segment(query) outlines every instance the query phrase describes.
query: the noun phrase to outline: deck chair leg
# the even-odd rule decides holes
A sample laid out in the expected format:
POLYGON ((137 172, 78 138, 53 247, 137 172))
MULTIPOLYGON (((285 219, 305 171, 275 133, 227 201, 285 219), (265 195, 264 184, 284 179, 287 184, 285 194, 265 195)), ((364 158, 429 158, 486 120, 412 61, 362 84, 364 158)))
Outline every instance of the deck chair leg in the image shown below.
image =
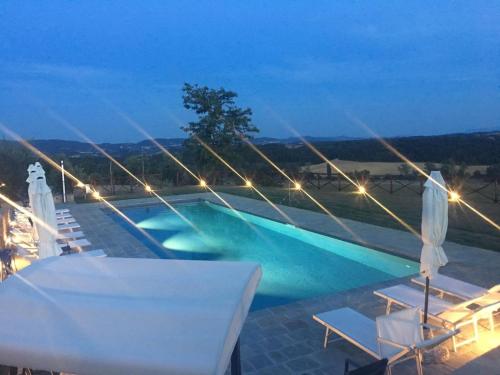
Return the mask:
POLYGON ((476 318, 474 317, 473 321, 474 337, 475 341, 477 342, 479 338, 478 327, 478 322, 476 318))
POLYGON ((329 328, 327 326, 324 339, 324 345, 323 343, 324 348, 326 348, 328 343, 329 332, 329 328))
POLYGON ((422 368, 423 357, 421 351, 417 351, 416 355, 415 356, 417 370, 417 374, 419 375, 423 375, 423 366, 422 368))
POLYGON ((388 300, 386 308, 386 315, 388 315, 390 313, 391 309, 392 302, 389 300, 388 300))
POLYGON ((452 346, 453 352, 456 352, 457 351, 456 340, 455 336, 456 335, 452 336, 452 346))
POLYGON ((494 332, 495 331, 495 327, 493 314, 492 312, 489 316, 489 323, 490 327, 489 327, 491 332, 494 332))

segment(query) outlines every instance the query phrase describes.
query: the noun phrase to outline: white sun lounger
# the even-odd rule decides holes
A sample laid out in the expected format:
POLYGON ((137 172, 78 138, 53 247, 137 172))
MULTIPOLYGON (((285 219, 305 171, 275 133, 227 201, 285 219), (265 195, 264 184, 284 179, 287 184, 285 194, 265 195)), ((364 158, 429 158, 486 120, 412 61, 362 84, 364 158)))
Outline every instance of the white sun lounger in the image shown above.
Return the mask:
POLYGON ((71 211, 68 209, 56 209, 55 212, 56 210, 56 214, 63 214, 68 213, 71 211))
POLYGON ((68 241, 66 244, 62 245, 60 244, 61 249, 66 246, 69 246, 71 250, 76 250, 80 252, 81 252, 84 247, 88 247, 92 245, 91 244, 87 239, 83 238, 81 239, 74 240, 72 241, 68 241))
POLYGON ((59 240, 66 241, 74 240, 86 237, 82 231, 70 231, 68 232, 59 233, 58 238, 59 240))
MULTIPOLYGON (((431 295, 429 295, 428 313, 429 317, 436 319, 446 328, 455 329, 468 325, 472 325, 473 331, 473 337, 458 342, 455 336, 453 338, 453 350, 456 351, 459 347, 478 340, 479 335, 478 332, 478 320, 485 318, 489 319, 490 329, 494 331, 493 312, 500 307, 500 300, 484 306, 480 305, 474 306, 475 300, 470 300, 457 304, 449 302, 431 295), (472 305, 474 308, 467 307, 472 305)), ((392 304, 395 304, 407 308, 417 307, 423 311, 425 302, 425 294, 421 291, 402 284, 374 291, 374 294, 387 300, 386 314, 390 313, 392 304)))
POLYGON ((105 252, 101 249, 96 249, 94 250, 90 250, 72 254, 67 255, 70 256, 75 256, 94 257, 105 257, 107 256, 105 252))
POLYGON ((58 224, 69 223, 76 222, 76 219, 72 217, 66 217, 62 218, 56 218, 56 220, 58 224))
POLYGON ((76 229, 81 227, 78 223, 74 222, 75 223, 59 224, 58 225, 58 231, 60 231, 71 230, 76 229))
POLYGON ((83 238, 82 239, 78 239, 73 241, 68 241, 68 245, 72 248, 81 248, 91 246, 91 244, 87 239, 83 238))
MULTIPOLYGON (((441 297, 448 295, 464 300, 468 300, 480 297, 489 293, 500 291, 500 285, 497 285, 492 288, 488 289, 444 275, 439 274, 431 279, 429 285, 431 289, 439 293, 441 297)), ((424 277, 420 276, 410 280, 414 283, 424 287, 426 282, 424 277)))
MULTIPOLYGON (((314 315, 313 319, 325 327, 324 348, 329 342, 329 338, 333 333, 338 335, 339 339, 344 339, 367 353, 378 360, 388 358, 389 375, 392 366, 412 358, 416 360, 417 371, 419 375, 423 374, 422 363, 423 352, 444 342, 457 333, 456 331, 451 331, 428 340, 423 339, 422 325, 420 321, 420 314, 417 309, 400 311, 392 314, 380 317, 375 321, 350 308, 346 307, 314 315), (401 328, 410 332, 405 337, 411 337, 413 342, 395 342, 395 340, 401 341, 401 335, 395 334, 394 329, 390 328, 394 319, 406 322, 401 328)), ((425 325, 429 328, 439 328, 425 325)))
POLYGON ((57 213, 56 211, 56 217, 72 217, 72 214, 68 212, 61 213, 57 213))

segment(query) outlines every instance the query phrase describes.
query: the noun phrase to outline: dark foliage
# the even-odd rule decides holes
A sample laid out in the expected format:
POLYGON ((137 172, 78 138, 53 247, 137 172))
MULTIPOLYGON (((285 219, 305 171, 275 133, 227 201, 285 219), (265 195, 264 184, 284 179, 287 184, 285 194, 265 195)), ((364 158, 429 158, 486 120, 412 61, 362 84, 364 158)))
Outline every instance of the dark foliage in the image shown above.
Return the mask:
POLYGON ((201 143, 201 141, 225 159, 229 159, 234 163, 239 164, 242 145, 242 136, 248 138, 259 130, 252 124, 251 119, 252 112, 250 108, 241 108, 235 105, 236 93, 222 88, 214 89, 192 85, 186 83, 183 88, 183 102, 186 109, 194 111, 198 117, 196 121, 192 121, 181 128, 190 136, 184 143, 185 147, 184 158, 189 164, 197 169, 202 174, 221 172, 220 163, 201 143))

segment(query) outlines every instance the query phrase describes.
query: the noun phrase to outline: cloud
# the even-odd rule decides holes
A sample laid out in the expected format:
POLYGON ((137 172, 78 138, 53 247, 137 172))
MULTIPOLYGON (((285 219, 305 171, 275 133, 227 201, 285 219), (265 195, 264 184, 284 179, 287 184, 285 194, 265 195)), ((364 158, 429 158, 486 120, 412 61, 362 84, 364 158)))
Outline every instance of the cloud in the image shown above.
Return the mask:
POLYGON ((436 64, 433 60, 422 57, 418 59, 407 58, 380 60, 372 60, 368 59, 355 62, 347 61, 304 60, 297 60, 293 62, 264 66, 259 69, 258 74, 265 78, 283 82, 289 82, 313 85, 328 84, 338 84, 352 86, 378 84, 382 85, 409 84, 421 85, 432 84, 454 84, 468 82, 480 82, 485 83, 497 80, 495 70, 478 69, 474 66, 455 66, 451 63, 436 64))
POLYGON ((89 81, 94 82, 115 80, 122 76, 116 72, 106 69, 82 65, 54 64, 43 63, 9 62, 0 62, 0 72, 4 80, 23 82, 44 81, 55 83, 59 82, 64 83, 79 81, 89 81))

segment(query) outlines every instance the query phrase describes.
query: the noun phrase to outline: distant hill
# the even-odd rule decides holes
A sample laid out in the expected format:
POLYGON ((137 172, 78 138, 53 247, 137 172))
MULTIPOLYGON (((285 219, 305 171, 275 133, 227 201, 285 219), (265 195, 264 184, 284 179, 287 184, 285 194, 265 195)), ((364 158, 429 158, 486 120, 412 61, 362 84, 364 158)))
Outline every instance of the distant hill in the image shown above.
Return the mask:
MULTIPOLYGON (((301 140, 297 137, 291 137, 280 139, 281 138, 260 137, 254 139, 253 143, 257 145, 272 144, 294 144, 301 143, 301 140)), ((356 140, 361 138, 343 136, 331 137, 316 137, 306 136, 303 138, 309 142, 331 142, 349 140, 356 140)))
MULTIPOLYGON (((72 157, 88 155, 99 155, 99 152, 91 145, 85 142, 61 140, 32 140, 31 143, 45 153, 50 154, 65 154, 72 157)), ((149 139, 135 143, 102 143, 97 145, 113 156, 124 156, 132 154, 144 153, 149 154, 158 152, 157 148, 149 139)), ((183 138, 173 138, 169 139, 159 138, 155 140, 166 148, 173 149, 180 149, 184 140, 183 138)))
MULTIPOLYGON (((500 163, 500 131, 498 132, 485 132, 462 134, 454 134, 434 136, 422 136, 389 138, 385 140, 411 160, 417 162, 432 162, 437 163, 452 159, 456 162, 472 165, 488 165, 500 163)), ((371 138, 354 140, 313 142, 317 149, 330 160, 334 159, 370 162, 400 162, 399 158, 386 148, 379 140, 371 138)), ((285 163, 316 164, 323 161, 306 146, 300 143, 292 147, 285 144, 269 144, 262 146, 268 156, 276 162, 285 163)))
MULTIPOLYGON (((89 144, 84 142, 52 139, 53 140, 34 140, 30 142, 42 151, 49 154, 65 154, 71 156, 99 154, 97 150, 89 144)), ((102 148, 107 152, 115 156, 125 156, 129 154, 146 153, 154 153, 159 152, 157 148, 150 140, 145 140, 135 143, 102 143, 97 145, 102 148)), ((260 137, 253 140, 256 145, 277 144, 297 144, 301 142, 299 138, 295 137, 291 137, 282 139, 269 137, 260 137)), ((166 148, 176 150, 181 148, 185 138, 155 138, 156 141, 166 148)), ((304 138, 310 142, 324 142, 346 140, 354 140, 359 138, 346 137, 342 136, 336 137, 310 137, 308 136, 304 138)))
MULTIPOLYGON (((400 137, 385 139, 411 160, 418 162, 433 162, 437 163, 450 159, 472 165, 488 165, 500 163, 500 130, 491 132, 482 132, 428 136, 400 137)), ((399 162, 398 158, 388 150, 376 139, 364 139, 344 137, 304 137, 307 141, 313 143, 327 158, 356 161, 375 162, 399 162)), ((296 137, 282 139, 263 137, 254 139, 254 143, 266 152, 276 162, 285 163, 316 164, 322 160, 313 153, 296 137)), ((64 154, 75 157, 99 154, 91 145, 83 142, 60 140, 35 140, 31 143, 47 154, 64 154)), ((149 154, 157 153, 158 149, 148 139, 135 143, 104 143, 98 145, 112 155, 122 157, 132 154, 144 153, 149 154)), ((178 151, 182 148, 183 138, 158 138, 158 142, 165 147, 174 151, 178 151)), ((248 158, 257 158, 257 155, 249 154, 248 158)))

